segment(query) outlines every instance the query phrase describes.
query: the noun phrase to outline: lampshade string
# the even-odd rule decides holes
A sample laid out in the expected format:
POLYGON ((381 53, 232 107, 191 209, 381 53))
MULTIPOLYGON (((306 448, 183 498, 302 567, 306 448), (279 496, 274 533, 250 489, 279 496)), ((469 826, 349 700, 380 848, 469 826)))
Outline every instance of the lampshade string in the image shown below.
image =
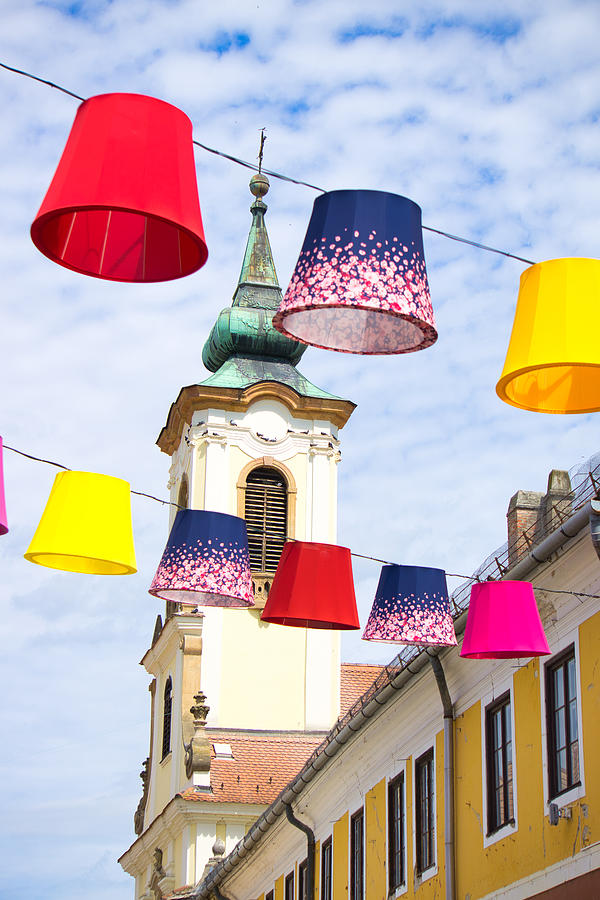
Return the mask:
MULTIPOLYGON (((16 453, 26 458, 53 466, 66 471, 73 471, 69 467, 57 462, 51 461, 20 450, 4 443, 3 448, 16 453)), ((600 599, 600 594, 592 594, 579 591, 552 589, 535 585, 533 589, 549 593, 564 594, 576 597, 579 601, 584 602, 581 598, 600 599)), ((163 505, 172 506, 179 510, 183 510, 188 508, 173 501, 162 499, 146 492, 137 491, 130 489, 130 493, 153 500, 163 505)), ((446 577, 457 578, 466 581, 481 583, 502 580, 489 577, 482 578, 478 575, 469 575, 445 572, 446 577)), ((358 553, 351 550, 350 552, 353 557, 375 562, 384 565, 399 565, 396 563, 368 555, 358 553)), ((246 530, 251 533, 264 534, 261 529, 246 522, 246 530)), ((285 535, 284 541, 294 541, 298 539, 285 535)))
MULTIPOLYGON (((307 187, 321 193, 327 193, 325 189, 305 181, 271 170, 262 168, 262 155, 265 138, 264 133, 265 129, 261 129, 261 141, 258 165, 239 158, 218 149, 212 148, 193 138, 193 144, 208 152, 226 159, 241 166, 267 175, 283 181, 307 187)), ((525 263, 534 266, 535 262, 507 251, 496 248, 431 227, 422 224, 422 229, 461 243, 525 263)), ((26 77, 60 91, 82 102, 86 99, 54 82, 40 77, 26 71, 8 65, 0 61, 0 67, 13 73, 26 77)))

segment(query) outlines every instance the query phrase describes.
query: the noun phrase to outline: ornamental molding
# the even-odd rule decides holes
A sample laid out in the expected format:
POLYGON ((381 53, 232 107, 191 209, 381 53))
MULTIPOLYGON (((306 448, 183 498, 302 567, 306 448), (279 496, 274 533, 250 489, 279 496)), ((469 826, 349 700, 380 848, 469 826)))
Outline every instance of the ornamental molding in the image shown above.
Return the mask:
POLYGON ((187 800, 180 796, 174 796, 142 833, 121 856, 118 861, 126 872, 134 877, 144 874, 148 866, 152 864, 155 848, 162 844, 167 850, 169 842, 173 842, 177 836, 181 835, 186 827, 192 824, 216 825, 217 821, 230 821, 235 820, 251 823, 267 808, 267 804, 254 804, 207 802, 187 800))
MULTIPOLYGON (((186 638, 193 636, 201 637, 204 617, 201 612, 192 614, 176 614, 169 617, 165 623, 160 635, 152 647, 147 651, 142 659, 141 663, 151 675, 158 676, 163 674, 174 660, 176 653, 182 651, 181 638, 183 638, 185 647, 186 638)), ((190 642, 189 647, 191 648, 194 642, 190 642)))
POLYGON ((318 398, 302 396, 287 385, 273 381, 256 383, 245 388, 223 388, 204 385, 193 385, 182 388, 176 401, 171 405, 166 423, 159 435, 156 443, 162 451, 172 456, 180 446, 185 427, 191 425, 194 412, 211 408, 221 408, 230 411, 246 411, 256 401, 269 398, 277 400, 286 406, 294 418, 326 420, 339 428, 343 427, 356 407, 351 401, 335 398, 318 398))

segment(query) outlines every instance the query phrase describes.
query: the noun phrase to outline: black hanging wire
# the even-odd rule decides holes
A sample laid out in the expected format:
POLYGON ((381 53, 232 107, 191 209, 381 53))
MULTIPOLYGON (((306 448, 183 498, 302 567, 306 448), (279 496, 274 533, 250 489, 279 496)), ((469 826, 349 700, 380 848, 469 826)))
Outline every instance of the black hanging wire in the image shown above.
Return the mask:
POLYGON ((57 84, 45 79, 39 77, 30 73, 10 66, 4 63, 0 62, 0 66, 6 70, 14 73, 19 74, 58 90, 72 97, 81 101, 85 99, 79 95, 57 84))
MULTIPOLYGON (((265 137, 263 128, 262 135, 259 165, 255 164, 209 146, 193 138, 193 144, 210 153, 226 159, 248 169, 266 174, 282 181, 307 187, 321 193, 326 193, 325 189, 308 182, 271 170, 262 168, 262 153, 265 137)), ((423 224, 422 229, 439 235, 448 239, 468 245, 531 265, 537 264, 534 261, 503 250, 452 234, 423 224)), ((0 67, 6 70, 26 77, 60 91, 83 102, 85 98, 51 81, 44 79, 25 71, 0 62, 0 67)))
MULTIPOLYGON (((9 450, 29 459, 50 465, 66 471, 73 471, 68 467, 59 463, 35 456, 3 443, 3 449, 9 450)), ((551 593, 563 594, 575 596, 582 602, 580 598, 600 599, 600 595, 591 594, 579 591, 552 589, 542 586, 532 585, 534 589, 551 593)), ((172 506, 180 510, 188 508, 175 502, 157 497, 148 493, 130 489, 130 493, 153 500, 163 505, 172 506)), ((496 581, 499 579, 482 579, 477 575, 468 575, 445 572, 445 576, 458 578, 468 581, 479 582, 496 581)), ((398 565, 398 564, 379 558, 350 551, 351 555, 354 557, 376 562, 385 565, 398 565)), ((262 529, 246 524, 247 530, 262 533, 262 529)), ((293 541, 297 539, 286 536, 285 541, 293 541)))

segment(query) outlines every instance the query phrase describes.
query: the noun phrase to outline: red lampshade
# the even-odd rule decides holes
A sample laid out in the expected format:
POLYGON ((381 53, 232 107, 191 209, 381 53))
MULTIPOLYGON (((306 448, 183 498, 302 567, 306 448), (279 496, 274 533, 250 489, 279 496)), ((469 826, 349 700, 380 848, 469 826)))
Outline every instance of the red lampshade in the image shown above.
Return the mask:
POLYGON ((199 206, 190 120, 182 111, 168 103, 148 96, 124 93, 94 96, 80 105, 64 151, 51 184, 31 228, 32 240, 41 252, 57 263, 81 273, 105 279, 130 282, 154 282, 175 279, 192 273, 204 264, 208 256, 199 206))
POLYGON ((460 656, 473 659, 509 659, 548 655, 550 651, 543 629, 531 583, 516 581, 494 581, 474 584, 472 588, 463 644, 460 656))
POLYGON ((294 541, 285 544, 261 618, 265 622, 299 627, 347 630, 360 628, 353 580, 350 549, 341 546, 310 542, 294 541))

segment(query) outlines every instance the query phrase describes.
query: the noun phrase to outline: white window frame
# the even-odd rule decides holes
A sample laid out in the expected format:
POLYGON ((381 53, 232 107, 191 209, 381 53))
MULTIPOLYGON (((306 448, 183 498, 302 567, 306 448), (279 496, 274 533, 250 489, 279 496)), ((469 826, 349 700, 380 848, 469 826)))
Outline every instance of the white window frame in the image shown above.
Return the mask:
MULTIPOLYGON (((352 812, 348 812, 349 818, 348 841, 348 900, 353 900, 352 893, 352 872, 353 868, 352 849, 352 820, 358 813, 362 811, 362 820, 363 824, 362 831, 362 895, 360 900, 366 900, 367 889, 366 888, 366 805, 364 797, 362 804, 352 812)), ((333 854, 332 857, 332 896, 334 896, 333 877, 333 854)), ((332 854, 333 852, 333 838, 332 840, 332 854)))
POLYGON ((438 874, 438 860, 437 847, 438 833, 437 800, 437 780, 436 776, 437 760, 436 737, 434 733, 430 740, 420 746, 417 751, 412 754, 412 815, 413 855, 413 869, 415 873, 415 884, 421 884, 438 874), (434 863, 420 873, 416 873, 417 849, 416 810, 417 804, 416 763, 428 750, 433 750, 433 798, 434 820, 434 834, 433 849, 434 863))
POLYGON ((409 773, 407 771, 406 763, 392 775, 386 776, 385 790, 386 802, 386 863, 385 867, 386 877, 386 893, 388 898, 394 898, 399 897, 408 892, 408 860, 407 856, 408 844, 407 790, 408 786, 407 782, 409 773), (404 839, 403 860, 404 882, 391 894, 389 887, 389 849, 390 845, 389 828, 389 784, 401 775, 403 775, 404 781, 403 801, 404 807, 404 839))
POLYGON ((481 698, 482 770, 482 803, 483 845, 484 849, 513 834, 518 832, 518 800, 516 746, 514 687, 513 678, 511 674, 498 683, 494 683, 494 689, 481 698), (514 823, 509 823, 488 835, 488 803, 487 740, 486 717, 487 708, 508 692, 510 697, 512 774, 514 823))
POLYGON ((582 707, 581 674, 579 644, 579 631, 578 627, 553 642, 549 642, 551 654, 540 658, 539 678, 540 682, 541 712, 542 766, 544 815, 549 817, 549 806, 551 802, 557 805, 560 810, 585 796, 585 779, 583 745, 582 707), (579 741, 578 749, 579 753, 580 784, 550 800, 549 791, 548 748, 546 698, 546 668, 559 655, 568 648, 572 643, 574 647, 578 727, 579 741))

